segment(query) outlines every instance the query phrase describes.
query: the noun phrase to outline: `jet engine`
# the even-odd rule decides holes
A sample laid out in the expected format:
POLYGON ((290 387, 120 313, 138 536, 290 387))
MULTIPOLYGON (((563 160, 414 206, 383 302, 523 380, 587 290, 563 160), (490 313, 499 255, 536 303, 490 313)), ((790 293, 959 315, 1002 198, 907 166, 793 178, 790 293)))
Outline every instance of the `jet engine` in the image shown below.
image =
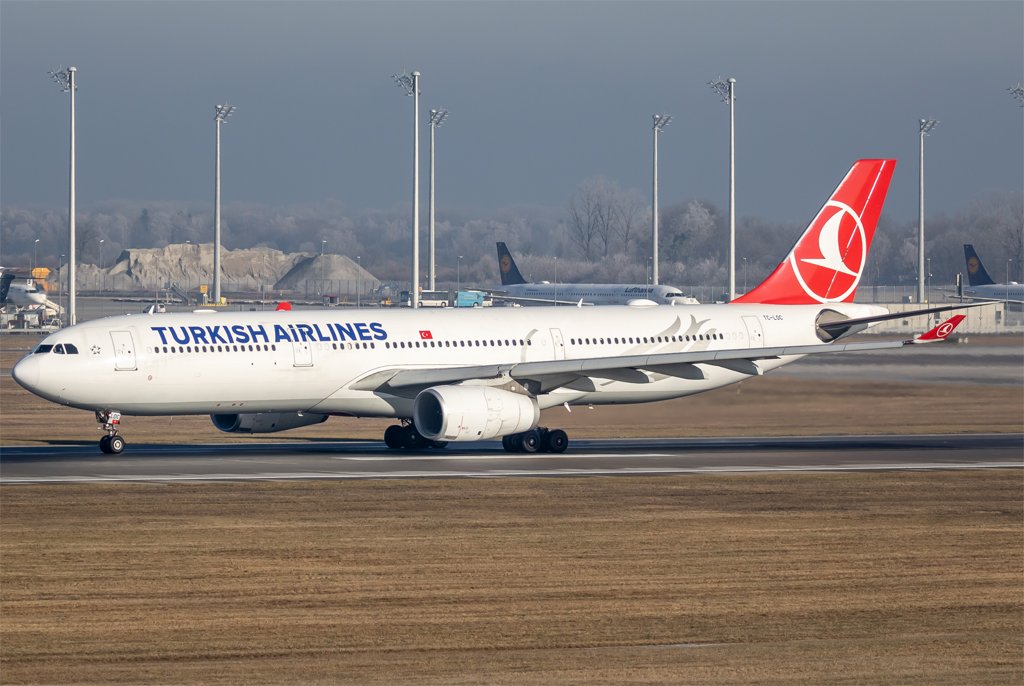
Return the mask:
POLYGON ((537 426, 541 414, 536 400, 530 397, 486 386, 439 386, 426 389, 418 394, 414 402, 413 417, 415 426, 421 435, 430 440, 441 441, 474 441, 494 438, 527 431, 537 426))
POLYGON ((234 433, 272 433, 320 423, 327 421, 328 415, 305 413, 294 413, 262 412, 260 413, 230 414, 212 414, 211 418, 215 427, 223 432, 234 433))

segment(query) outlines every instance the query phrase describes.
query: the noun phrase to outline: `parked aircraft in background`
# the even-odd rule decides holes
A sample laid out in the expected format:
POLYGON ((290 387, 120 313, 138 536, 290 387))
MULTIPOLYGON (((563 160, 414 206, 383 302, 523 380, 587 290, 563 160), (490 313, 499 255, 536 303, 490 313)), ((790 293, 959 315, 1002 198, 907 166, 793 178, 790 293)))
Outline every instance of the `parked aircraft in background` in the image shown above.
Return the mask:
POLYGON ((495 293, 493 297, 527 305, 579 304, 590 305, 624 305, 640 301, 648 301, 655 304, 698 305, 697 299, 685 295, 677 288, 665 285, 635 284, 607 284, 527 282, 520 272, 505 242, 497 242, 498 262, 502 286, 502 294, 495 293))
POLYGON ((560 406, 641 403, 692 395, 749 379, 811 354, 898 347, 945 338, 962 318, 954 318, 914 340, 849 343, 838 340, 880 321, 968 307, 953 305, 892 314, 882 307, 853 302, 896 161, 862 160, 855 163, 787 257, 764 282, 731 304, 565 308, 512 308, 352 311, 206 312, 120 316, 83 323, 50 335, 13 367, 12 376, 22 387, 53 402, 94 412, 105 433, 99 444, 103 452, 120 453, 126 444, 118 433, 122 415, 210 414, 214 425, 224 432, 266 433, 319 423, 332 415, 398 418, 383 436, 389 448, 443 447, 448 442, 501 438, 506 451, 565 451, 569 439, 562 429, 539 427, 542 410, 560 406))
POLYGON ((961 296, 967 299, 993 301, 1007 301, 1017 303, 1024 302, 1024 285, 1016 282, 996 283, 991 277, 978 256, 972 244, 964 244, 964 249, 968 280, 968 285, 963 287, 961 296))
POLYGON ((60 311, 60 306, 48 300, 46 292, 39 288, 34 279, 19 278, 12 272, 4 271, 0 267, 0 304, 8 304, 20 308, 36 308, 44 306, 55 311, 60 311))

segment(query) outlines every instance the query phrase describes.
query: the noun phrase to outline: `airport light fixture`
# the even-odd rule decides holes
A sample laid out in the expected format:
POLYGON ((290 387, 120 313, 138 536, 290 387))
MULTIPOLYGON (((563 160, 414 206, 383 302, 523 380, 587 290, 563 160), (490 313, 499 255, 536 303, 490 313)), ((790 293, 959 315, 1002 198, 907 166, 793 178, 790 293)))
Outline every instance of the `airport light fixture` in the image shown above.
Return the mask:
POLYGON ((236 108, 227 104, 215 105, 215 165, 214 234, 213 299, 215 304, 220 304, 221 298, 221 167, 220 142, 221 138, 220 129, 221 124, 226 122, 236 108))
POLYGON ((924 142, 925 138, 935 127, 939 122, 933 119, 919 119, 919 218, 918 241, 918 281, 917 296, 919 304, 927 302, 925 284, 925 245, 924 222, 924 142))
POLYGON ((448 111, 444 109, 431 109, 429 118, 430 130, 430 168, 429 191, 429 288, 432 292, 436 287, 435 246, 435 132, 442 124, 448 115, 448 111))
POLYGON ((1019 83, 1014 87, 1006 89, 1010 94, 1015 99, 1020 102, 1020 107, 1024 107, 1024 87, 1019 83))
POLYGON ((659 259, 659 211, 658 188, 658 150, 659 136, 672 120, 672 115, 653 114, 653 164, 652 187, 652 248, 653 284, 657 285, 659 281, 658 269, 659 259))
POLYGON ((735 158, 734 152, 735 148, 735 78, 729 77, 726 82, 719 77, 707 84, 720 96, 723 102, 729 105, 730 118, 729 153, 730 157, 729 188, 729 211, 730 217, 729 252, 729 300, 736 298, 735 285, 735 158))
POLYGON ((412 96, 414 109, 413 124, 413 189, 412 212, 412 266, 410 294, 410 305, 414 308, 419 307, 419 211, 419 168, 418 164, 419 148, 419 100, 420 92, 419 85, 420 71, 413 71, 409 73, 393 75, 394 80, 405 92, 407 96, 412 96))
POLYGON ((357 276, 357 309, 361 307, 361 276, 362 272, 361 265, 361 256, 357 256, 358 273, 357 276))
POLYGON ((461 263, 463 256, 459 254, 457 265, 457 294, 461 289, 461 263))
POLYGON ((321 242, 320 263, 321 269, 321 277, 319 289, 320 294, 322 295, 326 293, 325 284, 325 252, 327 243, 326 239, 322 239, 321 242))
POLYGON ((30 271, 30 277, 34 278, 34 273, 37 266, 38 243, 42 239, 36 238, 33 243, 33 258, 32 265, 30 271))
POLYGON ((70 127, 69 150, 69 209, 68 213, 69 239, 68 262, 68 326, 76 325, 76 227, 75 223, 76 207, 76 142, 75 133, 76 111, 75 95, 77 90, 76 78, 77 68, 72 66, 66 68, 62 66, 49 74, 63 91, 70 94, 70 127))
POLYGON ((105 275, 102 273, 104 261, 103 260, 103 251, 105 239, 99 239, 99 262, 98 266, 100 271, 100 276, 103 281, 102 287, 105 288, 105 275))

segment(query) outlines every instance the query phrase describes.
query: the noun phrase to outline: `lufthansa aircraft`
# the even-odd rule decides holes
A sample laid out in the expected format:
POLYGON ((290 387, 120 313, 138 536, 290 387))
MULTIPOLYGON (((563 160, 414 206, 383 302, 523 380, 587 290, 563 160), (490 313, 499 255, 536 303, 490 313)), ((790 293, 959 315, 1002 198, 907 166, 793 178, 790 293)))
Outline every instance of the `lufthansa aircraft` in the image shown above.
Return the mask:
POLYGON ((494 298, 530 305, 577 305, 622 305, 647 301, 656 304, 691 305, 699 304, 696 299, 683 294, 678 288, 665 285, 590 283, 573 283, 527 282, 519 270, 505 242, 496 242, 503 292, 493 294, 494 298))
POLYGON ((912 341, 845 343, 837 340, 883 320, 965 307, 961 304, 890 315, 883 307, 852 302, 896 161, 892 160, 858 160, 785 259, 763 283, 731 304, 451 310, 205 312, 120 316, 83 323, 49 335, 11 370, 14 379, 28 390, 55 403, 93 411, 106 432, 99 445, 104 452, 120 453, 126 444, 118 432, 122 415, 208 414, 221 431, 248 433, 274 432, 322 422, 332 415, 396 418, 383 437, 390 448, 442 447, 448 442, 501 438, 509 451, 565 451, 568 441, 565 431, 538 427, 541 410, 562 405, 641 403, 692 395, 749 379, 810 354, 896 347, 945 337, 963 317, 959 315, 912 341))
POLYGON ((974 300, 998 301, 1018 303, 1024 301, 1024 285, 1016 282, 996 283, 989 274, 982 263, 972 244, 963 244, 968 277, 968 285, 962 289, 962 297, 974 300))

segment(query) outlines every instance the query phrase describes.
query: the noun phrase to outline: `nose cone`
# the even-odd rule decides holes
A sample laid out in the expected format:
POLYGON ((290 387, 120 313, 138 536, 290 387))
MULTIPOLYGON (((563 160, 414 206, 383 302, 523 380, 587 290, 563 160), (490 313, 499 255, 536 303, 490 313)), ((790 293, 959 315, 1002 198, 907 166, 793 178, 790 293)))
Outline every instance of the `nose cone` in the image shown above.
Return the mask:
POLYGON ((12 378, 20 385, 31 392, 37 393, 40 372, 39 369, 39 361, 37 357, 32 354, 21 359, 14 367, 11 372, 12 378))

